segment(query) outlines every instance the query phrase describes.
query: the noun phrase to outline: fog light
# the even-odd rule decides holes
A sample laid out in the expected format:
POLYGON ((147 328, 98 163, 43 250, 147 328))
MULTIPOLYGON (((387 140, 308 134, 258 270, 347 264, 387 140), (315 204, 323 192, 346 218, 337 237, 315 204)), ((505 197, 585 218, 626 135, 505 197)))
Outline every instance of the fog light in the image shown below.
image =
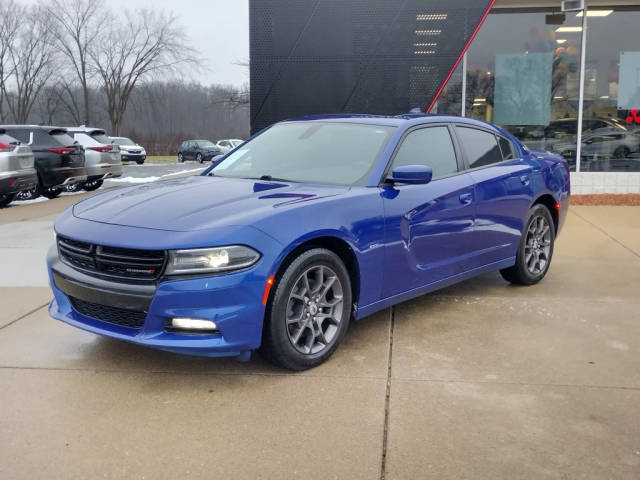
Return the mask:
POLYGON ((186 330, 198 332, 206 332, 217 331, 217 326, 213 321, 200 319, 186 318, 173 318, 171 321, 171 328, 178 330, 186 330))

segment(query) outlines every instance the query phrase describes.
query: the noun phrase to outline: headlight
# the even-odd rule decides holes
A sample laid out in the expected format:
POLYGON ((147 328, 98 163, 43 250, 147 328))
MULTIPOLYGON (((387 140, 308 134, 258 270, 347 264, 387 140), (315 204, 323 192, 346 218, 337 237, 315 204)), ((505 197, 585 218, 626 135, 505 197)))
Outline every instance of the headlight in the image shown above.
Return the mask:
POLYGON ((230 246, 201 249, 179 250, 169 251, 169 258, 166 273, 168 275, 184 274, 213 273, 224 272, 243 269, 252 266, 260 259, 261 254, 249 247, 236 245, 230 246))

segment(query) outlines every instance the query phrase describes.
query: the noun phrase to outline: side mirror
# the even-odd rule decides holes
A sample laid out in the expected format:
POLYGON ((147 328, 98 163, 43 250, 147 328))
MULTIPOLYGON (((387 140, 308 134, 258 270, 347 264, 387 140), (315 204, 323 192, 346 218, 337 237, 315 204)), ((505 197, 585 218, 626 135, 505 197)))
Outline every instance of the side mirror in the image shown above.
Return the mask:
POLYGON ((391 178, 395 183, 414 184, 428 184, 432 179, 433 173, 430 167, 422 165, 408 165, 406 166, 400 166, 393 169, 391 178))

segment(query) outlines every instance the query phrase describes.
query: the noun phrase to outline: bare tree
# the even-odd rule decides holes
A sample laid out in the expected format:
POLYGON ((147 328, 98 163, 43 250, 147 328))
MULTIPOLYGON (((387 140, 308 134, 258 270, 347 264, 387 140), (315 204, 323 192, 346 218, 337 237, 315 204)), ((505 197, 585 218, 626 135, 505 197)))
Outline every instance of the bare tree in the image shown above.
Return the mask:
POLYGON ((28 119, 37 97, 52 73, 54 50, 52 42, 53 33, 47 24, 47 13, 41 7, 36 7, 22 15, 20 30, 13 48, 9 52, 9 62, 11 69, 10 80, 11 90, 6 83, 3 88, 8 106, 15 122, 25 123, 28 119))
POLYGON ((177 26, 177 17, 142 8, 133 14, 128 13, 123 22, 113 21, 106 25, 90 54, 98 72, 107 102, 107 107, 113 135, 118 135, 121 127, 130 97, 137 84, 160 74, 174 72, 180 66, 195 66, 197 62, 195 51, 190 47, 182 29, 177 26))
POLYGON ((13 0, 6 1, 0 0, 0 121, 5 122, 6 118, 4 107, 8 81, 13 72, 13 66, 11 60, 11 54, 15 49, 20 26, 20 19, 24 12, 24 8, 14 3, 13 0))
MULTIPOLYGON (((56 39, 56 44, 59 48, 61 53, 65 56, 80 85, 82 94, 82 110, 83 114, 82 123, 87 125, 91 122, 89 97, 90 91, 89 82, 93 72, 90 63, 89 48, 97 39, 108 13, 105 8, 104 0, 49 0, 44 6, 57 32, 56 39)), ((75 100, 69 101, 75 105, 79 102, 75 100)), ((71 89, 67 88, 67 93, 71 93, 71 89)))

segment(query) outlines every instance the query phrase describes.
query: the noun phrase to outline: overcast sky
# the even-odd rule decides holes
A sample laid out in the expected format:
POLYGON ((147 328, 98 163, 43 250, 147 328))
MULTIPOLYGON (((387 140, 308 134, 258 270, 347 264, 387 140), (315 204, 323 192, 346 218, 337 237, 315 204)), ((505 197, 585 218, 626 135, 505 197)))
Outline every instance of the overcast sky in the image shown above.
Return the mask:
POLYGON ((179 24, 184 27, 191 40, 193 45, 207 62, 208 70, 204 72, 199 80, 204 84, 220 83, 224 84, 241 85, 249 80, 248 68, 234 65, 237 61, 248 61, 249 51, 248 0, 105 0, 108 6, 117 10, 144 8, 151 8, 175 13, 179 18, 179 24))

